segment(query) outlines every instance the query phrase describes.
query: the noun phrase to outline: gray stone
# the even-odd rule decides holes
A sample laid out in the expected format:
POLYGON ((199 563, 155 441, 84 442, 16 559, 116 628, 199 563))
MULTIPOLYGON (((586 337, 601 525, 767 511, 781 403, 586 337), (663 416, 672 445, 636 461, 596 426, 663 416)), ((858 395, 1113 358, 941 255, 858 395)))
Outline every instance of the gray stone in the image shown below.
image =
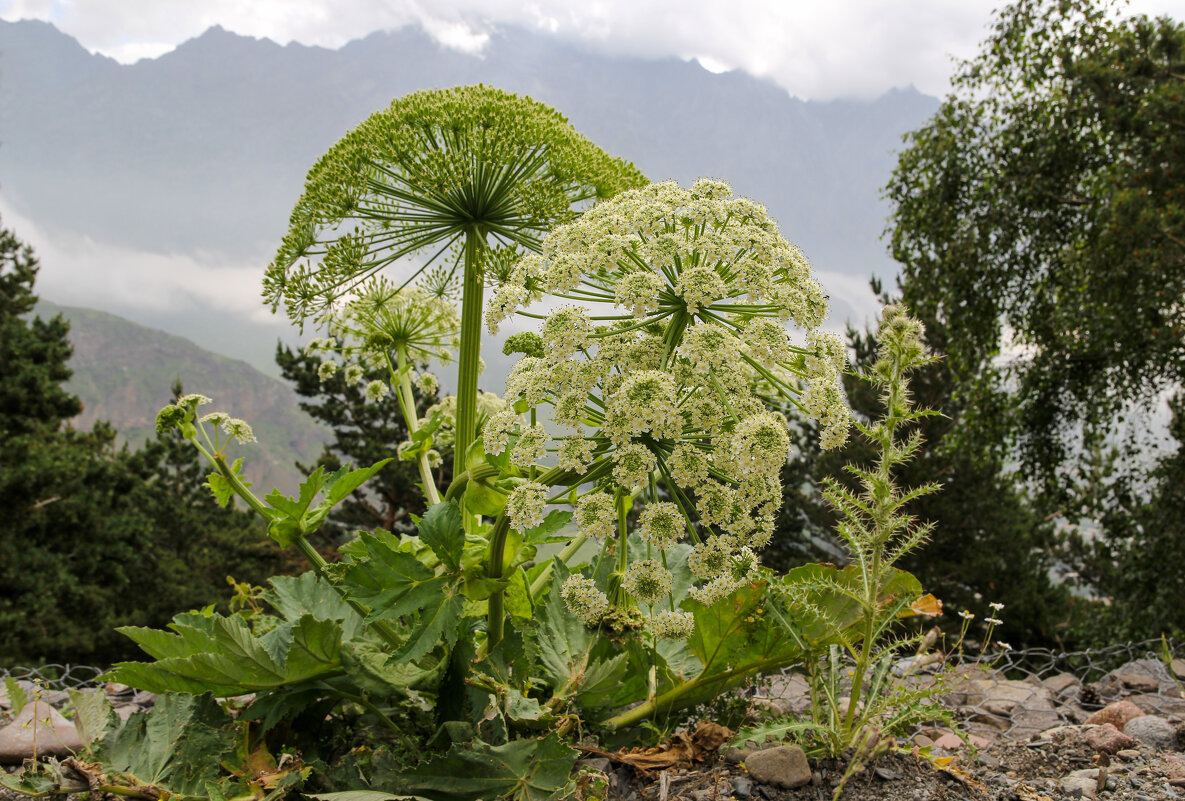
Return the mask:
POLYGON ((1060 784, 1061 788, 1068 796, 1091 799, 1095 799, 1097 794, 1097 779, 1072 776, 1067 776, 1061 780, 1060 784))
POLYGON ((746 758, 745 765, 753 779, 763 784, 789 789, 800 787, 811 781, 811 770, 803 749, 797 746, 785 745, 757 752, 746 758))
POLYGON ((731 781, 733 789, 733 793, 737 798, 746 799, 750 798, 752 794, 752 783, 748 778, 741 776, 733 777, 731 781))
POLYGON ((83 749, 83 744, 74 725, 49 704, 43 701, 35 701, 27 704, 9 724, 0 730, 0 763, 18 764, 35 754, 64 757, 83 749))
POLYGON ((1066 672, 1062 672, 1043 680, 1043 685, 1055 694, 1060 695, 1066 694, 1068 690, 1079 687, 1081 683, 1077 677, 1070 673, 1066 672))
POLYGON ((1124 733, 1138 741, 1159 750, 1171 750, 1176 748, 1177 738, 1175 727, 1166 720, 1157 716, 1145 715, 1133 719, 1124 726, 1124 733))

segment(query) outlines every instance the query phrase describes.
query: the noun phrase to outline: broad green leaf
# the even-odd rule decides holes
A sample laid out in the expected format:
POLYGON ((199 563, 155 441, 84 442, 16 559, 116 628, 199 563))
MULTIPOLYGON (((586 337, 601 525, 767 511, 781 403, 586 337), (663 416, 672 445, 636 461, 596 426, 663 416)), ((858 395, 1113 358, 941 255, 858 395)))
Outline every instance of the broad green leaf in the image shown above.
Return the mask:
POLYGON ((465 544, 465 534, 460 509, 455 501, 436 504, 428 509, 418 525, 419 538, 428 545, 449 571, 454 573, 459 570, 461 554, 465 544))
POLYGON ((152 711, 135 713, 120 729, 107 736, 103 742, 104 772, 133 775, 140 783, 154 785, 175 794, 194 795, 203 793, 206 782, 218 780, 221 760, 235 749, 234 723, 211 697, 180 694, 167 694, 159 697, 152 711))
POLYGON ((336 590, 314 572, 308 571, 298 576, 277 576, 270 579, 271 588, 263 593, 263 600, 277 611, 285 620, 293 621, 308 613, 318 620, 337 620, 343 622, 343 631, 346 638, 354 636, 361 626, 361 618, 336 590))
POLYGON ((366 533, 361 533, 360 538, 365 548, 366 557, 349 566, 345 572, 345 589, 349 596, 367 603, 373 610, 372 617, 399 616, 419 602, 414 599, 411 607, 405 607, 402 603, 406 596, 418 587, 435 579, 434 572, 410 553, 395 550, 387 544, 366 533))
POLYGON ((105 738, 107 734, 119 728, 121 723, 105 693, 101 692, 82 693, 71 689, 69 694, 75 713, 74 722, 84 746, 88 748, 105 738))
POLYGON ((317 794, 304 793, 307 797, 323 801, 403 801, 408 798, 417 801, 431 801, 420 796, 401 794, 394 794, 370 790, 353 790, 347 791, 317 794))
POLYGON ((608 660, 600 659, 592 661, 587 668, 576 694, 576 703, 588 708, 597 708, 611 705, 616 694, 620 690, 628 668, 628 654, 622 653, 608 660))
POLYGON ((354 640, 343 645, 341 656, 343 666, 352 682, 371 696, 381 698, 406 695, 411 688, 434 685, 442 671, 441 667, 423 668, 411 662, 393 659, 390 653, 379 644, 363 640, 354 640))
POLYGON ((338 504, 356 489, 372 477, 387 464, 392 461, 391 457, 380 461, 367 468, 355 469, 351 470, 345 467, 334 473, 325 489, 325 500, 331 506, 338 504))
POLYGON ((392 781, 394 791, 431 797, 435 801, 476 801, 480 799, 508 798, 514 801, 551 801, 566 784, 578 753, 566 745, 554 733, 544 738, 516 740, 500 746, 492 746, 478 740, 463 746, 454 745, 447 754, 404 772, 392 781))
POLYGON ((561 596, 562 585, 570 574, 566 565, 556 558, 553 562, 553 576, 549 591, 536 608, 536 618, 540 624, 538 643, 540 652, 539 659, 549 685, 555 691, 572 684, 582 676, 588 664, 589 651, 594 642, 594 636, 581 621, 569 612, 561 596))
POLYGON ((765 581, 758 581, 743 586, 729 596, 708 607, 688 597, 681 606, 695 616, 695 630, 687 645, 704 666, 704 674, 714 674, 734 668, 755 665, 781 658, 790 658, 801 649, 761 607, 767 595, 765 581))
POLYGON ((496 516, 500 514, 505 507, 507 497, 503 494, 482 481, 470 481, 466 486, 464 494, 466 508, 477 514, 496 516))
POLYGON ((341 624, 335 620, 319 620, 308 614, 289 622, 261 637, 255 637, 241 617, 178 615, 171 625, 173 633, 131 626, 118 629, 158 660, 152 663, 126 662, 117 664, 112 673, 115 680, 153 692, 211 693, 223 697, 276 688, 340 674, 341 624))
POLYGON ((572 515, 571 511, 552 510, 546 516, 541 524, 525 532, 523 538, 525 543, 535 545, 569 541, 575 533, 569 536, 557 536, 571 521, 572 515))
POLYGON ((428 653, 442 641, 450 647, 457 641, 459 627, 465 607, 465 598, 459 591, 457 581, 450 583, 442 583, 438 592, 424 595, 423 604, 419 609, 419 621, 403 645, 391 658, 397 660, 416 660, 428 653))

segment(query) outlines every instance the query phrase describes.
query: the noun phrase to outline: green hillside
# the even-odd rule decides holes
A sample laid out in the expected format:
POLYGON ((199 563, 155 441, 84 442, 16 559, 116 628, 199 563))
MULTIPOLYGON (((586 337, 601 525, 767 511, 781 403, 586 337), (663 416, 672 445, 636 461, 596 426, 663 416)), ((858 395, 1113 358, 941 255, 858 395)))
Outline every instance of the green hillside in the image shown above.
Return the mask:
POLYGON ((246 460, 244 465, 249 479, 265 492, 274 486, 292 493, 301 480, 294 461, 314 462, 330 432, 299 409, 295 392, 286 384, 259 372, 247 363, 210 352, 189 341, 94 309, 60 306, 42 300, 35 311, 45 318, 60 313, 69 320, 74 353, 68 364, 75 374, 65 386, 82 400, 84 412, 72 421, 76 428, 88 429, 98 420, 108 421, 133 448, 152 435, 157 410, 170 400, 172 383, 179 378, 187 391, 204 393, 215 401, 208 410, 222 410, 250 422, 258 438, 258 444, 237 447, 246 460))

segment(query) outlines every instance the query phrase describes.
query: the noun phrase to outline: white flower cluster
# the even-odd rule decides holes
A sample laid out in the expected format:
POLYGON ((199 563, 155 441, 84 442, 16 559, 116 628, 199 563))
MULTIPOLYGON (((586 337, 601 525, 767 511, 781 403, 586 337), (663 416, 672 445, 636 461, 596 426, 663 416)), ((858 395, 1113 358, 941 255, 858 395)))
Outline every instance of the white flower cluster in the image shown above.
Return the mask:
MULTIPOLYGON (((758 563, 754 550, 768 544, 782 496, 779 475, 790 451, 790 434, 779 408, 794 402, 822 421, 826 446, 843 443, 850 417, 838 385, 847 357, 840 338, 811 329, 805 348, 792 345, 786 323, 816 330, 826 315, 826 298, 800 251, 785 240, 763 206, 735 196, 722 182, 701 180, 688 191, 673 183, 654 184, 617 195, 549 234, 539 255, 529 255, 515 266, 486 307, 486 323, 492 332, 520 308, 550 295, 584 304, 600 304, 620 311, 594 315, 579 306, 563 306, 546 317, 539 332, 543 348, 521 358, 507 379, 506 402, 553 406, 553 421, 566 430, 549 439, 541 427, 526 427, 511 410, 491 419, 484 432, 487 451, 500 453, 513 443, 512 463, 524 468, 552 449, 566 471, 597 470, 601 488, 580 498, 575 516, 580 532, 600 538, 614 537, 618 523, 614 499, 643 488, 650 500, 642 506, 638 534, 650 549, 668 550, 688 536, 696 543, 694 574, 703 583, 690 593, 703 603, 713 603, 752 579, 758 563), (650 488, 662 485, 670 500, 659 502, 650 488)), ((620 581, 624 591, 646 604, 670 592, 670 575, 657 561, 632 561, 620 581)), ((655 636, 685 637, 691 626, 684 613, 671 613, 646 624, 655 636)), ((573 591, 572 611, 589 609, 588 593, 573 591)))
POLYGON ((561 595, 570 612, 587 625, 594 626, 601 620, 610 607, 607 596, 597 588, 593 580, 577 574, 573 574, 566 579, 562 586, 561 595))

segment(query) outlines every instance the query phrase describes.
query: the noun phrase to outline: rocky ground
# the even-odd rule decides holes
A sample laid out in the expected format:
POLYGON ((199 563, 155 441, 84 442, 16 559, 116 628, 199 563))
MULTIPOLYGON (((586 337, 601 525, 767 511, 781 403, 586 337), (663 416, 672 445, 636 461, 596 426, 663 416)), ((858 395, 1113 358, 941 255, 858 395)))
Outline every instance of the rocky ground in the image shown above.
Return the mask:
MULTIPOLYGON (((942 702, 957 714, 959 731, 927 726, 895 741, 892 750, 847 783, 843 801, 955 801, 1060 801, 1064 799, 1097 799, 1101 801, 1154 801, 1185 798, 1185 704, 1180 682, 1185 678, 1185 660, 1174 660, 1170 667, 1155 659, 1137 659, 1086 684, 1071 673, 1026 674, 1024 679, 974 665, 913 677, 909 681, 937 682, 942 702)), ((622 801, 749 801, 820 801, 831 797, 845 767, 839 760, 810 760, 795 744, 771 743, 739 749, 730 747, 727 729, 703 722, 696 729, 681 732, 663 746, 643 752, 607 753, 589 747, 581 763, 585 798, 606 795, 622 801)), ((51 718, 53 724, 40 732, 40 753, 78 747, 77 731, 56 709, 67 701, 66 693, 37 690, 42 700, 0 730, 0 761, 13 770, 30 751, 29 729, 19 717, 51 718)), ((809 715, 810 703, 806 681, 799 675, 776 676, 753 696, 753 707, 774 715, 809 715)), ((122 717, 151 704, 155 697, 116 686, 106 688, 122 717)), ((8 701, 0 690, 0 709, 8 701)))

